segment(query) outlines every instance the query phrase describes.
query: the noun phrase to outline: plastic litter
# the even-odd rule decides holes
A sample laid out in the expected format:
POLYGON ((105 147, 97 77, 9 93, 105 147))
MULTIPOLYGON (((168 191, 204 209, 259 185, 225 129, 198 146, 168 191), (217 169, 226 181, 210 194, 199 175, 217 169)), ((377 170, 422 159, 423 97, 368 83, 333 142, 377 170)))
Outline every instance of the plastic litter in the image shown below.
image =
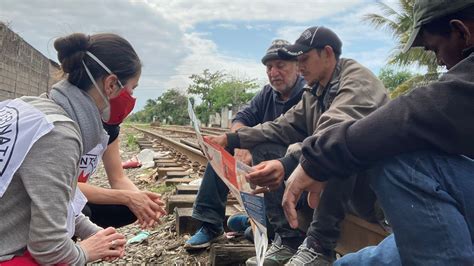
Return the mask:
POLYGON ((122 162, 122 167, 123 169, 136 168, 140 167, 142 165, 136 157, 132 157, 134 158, 128 160, 124 162, 122 162))
POLYGON ((142 164, 141 169, 145 169, 154 167, 155 166, 154 157, 154 151, 150 149, 142 149, 138 155, 137 153, 137 157, 139 161, 142 164))
POLYGON ((199 179, 195 179, 190 182, 189 181, 189 185, 200 186, 202 182, 202 178, 197 178, 199 179))
POLYGON ((136 244, 141 243, 145 240, 150 236, 150 233, 146 231, 140 231, 138 234, 128 240, 127 241, 126 245, 132 244, 136 244))

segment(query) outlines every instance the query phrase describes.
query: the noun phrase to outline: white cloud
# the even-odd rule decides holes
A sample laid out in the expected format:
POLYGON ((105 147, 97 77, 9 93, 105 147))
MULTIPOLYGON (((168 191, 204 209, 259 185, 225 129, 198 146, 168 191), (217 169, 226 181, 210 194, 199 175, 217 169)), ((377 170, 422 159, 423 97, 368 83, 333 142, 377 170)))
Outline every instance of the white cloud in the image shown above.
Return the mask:
POLYGON ((286 1, 264 0, 241 0, 237 1, 217 0, 203 0, 199 1, 191 0, 177 0, 173 1, 165 0, 143 0, 148 4, 166 17, 180 22, 183 28, 193 27, 198 22, 221 20, 228 21, 234 20, 245 21, 286 21, 303 22, 313 20, 347 10, 364 1, 360 0, 341 0, 335 5, 328 6, 328 0, 322 0, 306 1, 302 0, 286 1))
POLYGON ((162 84, 167 81, 170 75, 174 74, 174 66, 180 62, 189 52, 183 41, 184 33, 177 23, 168 20, 142 2, 135 2, 131 3, 125 0, 109 0, 97 1, 93 0, 73 1, 28 1, 2 0, 2 6, 0 10, 0 20, 8 22, 13 30, 33 46, 48 57, 56 60, 56 52, 52 46, 55 38, 75 32, 83 32, 89 34, 101 32, 111 32, 119 34, 131 42, 139 55, 144 65, 140 86, 137 90, 139 95, 145 95, 137 100, 137 108, 142 107, 148 98, 155 98, 161 94, 162 84))
MULTIPOLYGON (((65 0, 61 1, 45 0, 18 1, 14 0, 1 0, 0 20, 10 22, 13 29, 29 43, 49 57, 55 59, 56 53, 52 45, 54 38, 76 32, 94 33, 101 32, 112 32, 120 34, 130 41, 143 61, 144 67, 137 94, 138 98, 136 110, 142 107, 148 98, 156 98, 166 89, 176 87, 183 89, 187 87, 190 82, 188 78, 191 74, 200 74, 206 67, 212 71, 223 70, 233 75, 250 78, 256 78, 262 83, 266 82, 265 71, 258 58, 242 55, 238 57, 227 55, 225 47, 219 47, 211 40, 212 36, 196 30, 196 24, 210 21, 210 29, 217 28, 228 30, 240 30, 257 31, 273 35, 275 30, 273 22, 284 23, 289 26, 279 28, 272 39, 283 38, 293 42, 308 25, 304 26, 297 25, 307 23, 312 24, 318 19, 325 17, 340 17, 342 11, 345 15, 355 13, 365 0, 340 0, 335 4, 328 5, 327 0, 304 1, 244 0, 231 2, 223 0, 107 0, 65 0)), ((341 36, 350 39, 361 34, 349 27, 341 27, 341 36)))
POLYGON ((190 83, 189 76, 192 74, 200 74, 206 68, 212 71, 226 71, 226 73, 239 77, 255 78, 265 83, 266 76, 264 67, 258 62, 253 59, 243 58, 235 58, 219 54, 218 49, 215 43, 207 39, 203 38, 205 35, 194 33, 185 34, 184 42, 187 43, 191 51, 190 54, 183 59, 183 63, 176 67, 177 75, 172 75, 169 81, 165 83, 165 87, 170 88, 178 88, 185 89, 190 83))

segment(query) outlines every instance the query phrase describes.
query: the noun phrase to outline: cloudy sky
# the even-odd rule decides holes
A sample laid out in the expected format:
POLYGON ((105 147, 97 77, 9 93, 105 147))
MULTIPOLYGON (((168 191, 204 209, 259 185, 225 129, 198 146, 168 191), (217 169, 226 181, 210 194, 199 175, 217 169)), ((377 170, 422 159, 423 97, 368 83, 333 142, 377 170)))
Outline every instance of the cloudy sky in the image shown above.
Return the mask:
MULTIPOLYGON (((315 0, 311 1, 295 0, 288 1, 276 0, 240 0, 236 1, 214 0, 64 0, 0 0, 0 19, 34 47, 50 58, 56 60, 56 54, 52 45, 55 38, 75 32, 83 32, 89 34, 104 32, 113 32, 121 35, 130 41, 137 51, 143 62, 144 66, 140 84, 135 93, 138 99, 135 111, 141 110, 147 99, 155 99, 169 88, 178 88, 185 91, 190 82, 188 77, 192 74, 198 74, 207 68, 213 71, 222 70, 239 78, 255 78, 262 86, 266 81, 265 68, 259 61, 273 39, 282 38, 294 42, 305 28, 316 25, 324 25, 334 30, 343 41, 343 57, 356 59, 376 73, 383 67, 394 44, 389 33, 381 30, 375 30, 369 25, 361 21, 361 17, 368 13, 379 12, 375 0, 315 0)), ((394 0, 386 0, 389 4, 393 6, 394 0)))

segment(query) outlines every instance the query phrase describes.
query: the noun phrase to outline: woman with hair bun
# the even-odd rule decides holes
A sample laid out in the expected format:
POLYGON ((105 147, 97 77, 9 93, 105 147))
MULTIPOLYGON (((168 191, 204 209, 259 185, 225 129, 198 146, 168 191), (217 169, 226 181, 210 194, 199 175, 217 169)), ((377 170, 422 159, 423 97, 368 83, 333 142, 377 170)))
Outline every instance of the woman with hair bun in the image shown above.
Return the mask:
POLYGON ((97 162, 107 145, 108 136, 104 130, 102 123, 129 113, 135 101, 128 100, 113 104, 113 99, 129 95, 137 85, 141 71, 141 63, 135 51, 128 41, 115 34, 98 34, 89 36, 79 33, 57 39, 54 43, 62 69, 67 74, 65 79, 54 85, 49 94, 36 97, 26 97, 0 102, 0 265, 18 265, 57 264, 80 265, 100 259, 111 259, 123 256, 124 252, 125 238, 112 227, 104 229, 96 225, 80 212, 87 200, 77 187, 77 180, 79 173, 79 165, 90 156, 91 162, 97 162), (75 235, 83 241, 76 243, 70 239, 75 235))

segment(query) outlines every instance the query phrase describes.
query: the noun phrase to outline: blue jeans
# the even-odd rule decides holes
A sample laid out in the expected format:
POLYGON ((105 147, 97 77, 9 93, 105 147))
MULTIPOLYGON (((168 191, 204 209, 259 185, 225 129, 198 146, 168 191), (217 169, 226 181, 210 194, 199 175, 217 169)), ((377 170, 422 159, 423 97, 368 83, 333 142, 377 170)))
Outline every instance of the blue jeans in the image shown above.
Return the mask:
POLYGON ((400 259, 395 241, 393 233, 387 237, 377 246, 370 246, 362 249, 355 253, 347 254, 340 259, 334 262, 333 266, 372 266, 389 265, 393 266, 397 265, 401 265, 400 259))
POLYGON ((400 155, 384 161, 371 169, 371 184, 393 229, 394 235, 385 240, 377 247, 370 247, 349 256, 342 261, 350 265, 373 265, 373 258, 378 256, 387 259, 385 265, 399 265, 398 257, 404 265, 474 265, 473 241, 474 219, 474 160, 460 155, 451 155, 426 151, 400 155), (384 244, 390 248, 379 248, 384 244))

